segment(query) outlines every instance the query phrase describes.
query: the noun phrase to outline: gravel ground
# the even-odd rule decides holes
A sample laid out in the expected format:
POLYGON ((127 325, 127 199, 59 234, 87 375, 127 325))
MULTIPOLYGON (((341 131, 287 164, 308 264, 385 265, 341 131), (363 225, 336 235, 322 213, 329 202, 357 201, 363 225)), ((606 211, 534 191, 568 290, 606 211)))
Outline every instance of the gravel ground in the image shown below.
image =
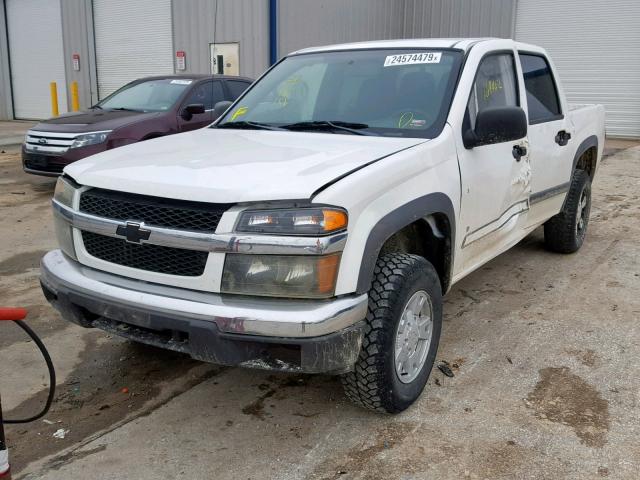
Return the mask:
MULTIPOLYGON (((637 479, 640 468, 640 354, 640 252, 637 245, 640 234, 640 147, 613 150, 603 163, 595 183, 592 216, 587 240, 580 253, 563 257, 543 250, 541 230, 454 286, 446 298, 443 336, 438 357, 452 365, 455 377, 449 378, 435 370, 423 395, 413 408, 398 416, 380 416, 354 407, 344 399, 337 379, 324 376, 287 375, 220 367, 199 363, 183 356, 128 343, 98 331, 81 329, 62 320, 45 302, 38 286, 38 261, 45 251, 55 247, 49 205, 54 181, 22 174, 17 153, 0 154, 0 215, 4 229, 0 232, 0 305, 26 305, 29 309, 29 323, 40 333, 51 350, 59 375, 56 402, 45 422, 6 428, 16 478, 75 479, 105 479, 205 478, 228 479, 594 479, 598 478, 637 479), (56 440, 52 433, 64 428, 65 438, 56 440)), ((46 373, 34 348, 12 324, 0 325, 0 386, 6 417, 17 417, 37 409, 46 396, 46 373)))

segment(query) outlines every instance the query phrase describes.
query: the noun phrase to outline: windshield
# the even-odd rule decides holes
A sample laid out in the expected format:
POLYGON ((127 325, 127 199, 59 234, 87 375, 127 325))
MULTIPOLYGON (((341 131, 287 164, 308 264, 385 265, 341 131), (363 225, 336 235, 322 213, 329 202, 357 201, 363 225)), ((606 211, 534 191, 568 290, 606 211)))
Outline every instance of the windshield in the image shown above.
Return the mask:
POLYGON ((175 103, 181 95, 193 82, 193 80, 185 79, 160 79, 128 84, 97 104, 101 109, 120 109, 149 112, 169 110, 175 103))
POLYGON ((411 49, 394 50, 356 50, 294 55, 283 60, 250 89, 215 126, 219 128, 261 128, 321 131, 333 133, 432 138, 438 135, 444 126, 462 57, 462 52, 455 50, 411 49))

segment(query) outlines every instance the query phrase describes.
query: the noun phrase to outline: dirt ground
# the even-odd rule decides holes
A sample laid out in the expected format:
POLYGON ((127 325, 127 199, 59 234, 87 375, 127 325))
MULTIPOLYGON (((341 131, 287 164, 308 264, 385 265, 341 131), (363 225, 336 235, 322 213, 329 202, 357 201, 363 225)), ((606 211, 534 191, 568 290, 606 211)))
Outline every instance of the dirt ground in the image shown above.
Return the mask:
MULTIPOLYGON (((418 404, 399 416, 380 416, 354 407, 345 400, 338 381, 332 377, 291 375, 217 367, 153 348, 132 344, 98 331, 81 329, 62 320, 43 298, 38 285, 38 262, 44 252, 55 247, 49 203, 55 182, 21 173, 18 153, 0 153, 0 305, 23 305, 29 308, 29 322, 50 348, 59 374, 55 405, 44 421, 6 428, 15 478, 76 479, 398 479, 638 479, 640 467, 640 249, 640 147, 609 149, 595 182, 592 214, 587 241, 578 255, 561 256, 544 251, 541 230, 454 286, 446 298, 443 334, 438 358, 451 364, 455 377, 449 378, 435 370, 418 404), (66 433, 62 439, 52 437, 59 428, 66 433)), ((0 325, 0 387, 6 417, 20 417, 37 410, 46 395, 46 371, 34 347, 12 323, 0 325)))

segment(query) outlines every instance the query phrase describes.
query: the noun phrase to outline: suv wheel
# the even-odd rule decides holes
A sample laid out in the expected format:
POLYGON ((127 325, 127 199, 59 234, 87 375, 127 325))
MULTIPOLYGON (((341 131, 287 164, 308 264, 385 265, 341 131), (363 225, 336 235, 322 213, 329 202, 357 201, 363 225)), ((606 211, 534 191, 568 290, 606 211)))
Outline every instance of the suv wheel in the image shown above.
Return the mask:
POLYGON ((346 396, 357 405, 379 412, 398 413, 409 407, 420 395, 424 388, 434 364, 442 326, 442 292, 439 278, 433 266, 422 257, 408 254, 386 254, 378 259, 371 288, 369 292, 369 304, 362 348, 354 370, 341 376, 346 396))
POLYGON ((562 211, 547 221, 544 225, 544 236, 546 248, 552 251, 562 253, 572 253, 577 251, 582 245, 584 241, 588 224, 591 205, 591 181, 587 172, 583 170, 576 170, 573 175, 569 191, 566 198, 564 207, 562 211))

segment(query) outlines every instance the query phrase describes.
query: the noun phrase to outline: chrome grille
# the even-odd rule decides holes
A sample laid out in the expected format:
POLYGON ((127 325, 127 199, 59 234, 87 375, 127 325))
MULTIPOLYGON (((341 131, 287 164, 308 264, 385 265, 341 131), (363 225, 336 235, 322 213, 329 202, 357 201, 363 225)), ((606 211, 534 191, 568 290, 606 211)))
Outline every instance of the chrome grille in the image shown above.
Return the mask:
POLYGON ((29 130, 27 134, 25 142, 27 150, 40 153, 57 154, 61 154, 66 152, 74 142, 75 138, 82 134, 78 133, 70 133, 42 132, 33 130, 29 130))

